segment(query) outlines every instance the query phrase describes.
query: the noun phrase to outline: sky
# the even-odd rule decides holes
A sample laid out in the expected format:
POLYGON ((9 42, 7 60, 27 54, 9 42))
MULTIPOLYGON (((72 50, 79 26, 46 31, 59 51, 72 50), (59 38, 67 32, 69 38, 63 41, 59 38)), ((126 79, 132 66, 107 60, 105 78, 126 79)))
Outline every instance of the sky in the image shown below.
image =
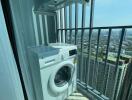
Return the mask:
MULTIPOLYGON (((132 0, 95 0, 94 17, 94 26, 117 26, 128 25, 132 25, 132 0)), ((86 9, 86 14, 85 27, 89 27, 89 21, 90 11, 90 7, 88 4, 86 7, 87 11, 86 9)), ((82 7, 81 3, 78 8, 79 8, 78 11, 79 16, 78 19, 78 26, 81 27, 82 12, 81 5, 82 7)), ((75 13, 74 15, 75 11, 75 5, 73 5, 72 8, 73 8, 72 11, 72 15, 73 13, 72 18, 73 19, 72 22, 73 26, 74 26, 75 20, 75 13)))
POLYGON ((94 18, 94 26, 106 26, 110 25, 108 26, 128 25, 132 25, 132 0, 95 0, 94 18))

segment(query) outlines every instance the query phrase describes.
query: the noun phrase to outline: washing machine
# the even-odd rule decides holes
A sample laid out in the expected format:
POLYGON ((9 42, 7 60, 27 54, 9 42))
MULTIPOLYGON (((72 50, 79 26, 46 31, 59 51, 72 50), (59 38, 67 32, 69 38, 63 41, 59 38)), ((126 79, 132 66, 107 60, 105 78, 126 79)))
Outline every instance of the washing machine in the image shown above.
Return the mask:
POLYGON ((68 44, 58 43, 51 43, 53 44, 49 44, 49 46, 44 46, 30 47, 29 50, 29 54, 30 66, 32 75, 32 79, 35 92, 35 96, 36 100, 63 100, 76 90, 76 80, 77 74, 76 76, 77 68, 77 46, 68 44))

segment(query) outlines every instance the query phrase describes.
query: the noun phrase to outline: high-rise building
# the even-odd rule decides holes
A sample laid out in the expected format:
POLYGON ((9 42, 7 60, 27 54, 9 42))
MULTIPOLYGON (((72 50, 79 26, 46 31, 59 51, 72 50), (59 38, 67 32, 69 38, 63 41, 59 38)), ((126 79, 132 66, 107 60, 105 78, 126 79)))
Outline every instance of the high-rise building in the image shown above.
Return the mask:
MULTIPOLYGON (((97 69, 95 69, 99 72, 96 73, 97 81, 95 81, 94 80, 92 84, 97 86, 91 86, 93 87, 102 94, 106 94, 104 95, 110 98, 110 100, 111 100, 115 95, 116 99, 121 89, 122 83, 123 83, 126 72, 129 62, 129 61, 131 57, 126 55, 121 55, 120 58, 118 66, 116 66, 116 55, 113 54, 115 53, 109 53, 108 56, 106 66, 105 65, 105 60, 101 61, 97 61, 97 64, 95 64, 97 69), (95 84, 94 82, 95 82, 97 83, 95 84)), ((95 63, 95 61, 93 60, 91 60, 91 64, 92 62, 95 63)), ((91 80, 93 80, 94 77, 91 77, 91 80)), ((94 69, 93 71, 95 71, 94 69)))
POLYGON ((109 68, 105 68, 108 70, 104 70, 108 73, 107 76, 108 74, 107 79, 106 83, 107 82, 106 84, 105 82, 106 86, 105 95, 109 97, 111 99, 115 96, 117 98, 119 93, 121 89, 121 87, 123 83, 127 68, 129 63, 130 57, 131 56, 122 55, 120 58, 118 66, 116 66, 116 56, 110 56, 110 54, 107 60, 107 66, 105 66, 109 68))
MULTIPOLYGON (((86 62, 87 62, 87 55, 84 55, 83 53, 83 66, 80 67, 81 80, 84 81, 84 76, 83 76, 86 70, 86 66, 88 71, 89 70, 87 75, 88 75, 89 78, 87 80, 89 86, 96 90, 101 94, 105 95, 107 97, 111 100, 112 100, 113 97, 115 97, 117 98, 121 89, 122 84, 124 80, 125 75, 128 67, 129 61, 131 57, 126 55, 121 55, 119 61, 118 66, 116 66, 116 61, 117 57, 116 57, 115 53, 109 53, 108 55, 106 66, 105 65, 105 59, 100 61, 98 57, 97 61, 96 63, 95 57, 90 58, 90 66, 88 66, 86 62)), ((79 62, 81 61, 80 56, 77 58, 79 58, 79 62)))
POLYGON ((132 98, 132 84, 129 92, 128 99, 129 100, 131 100, 132 98))

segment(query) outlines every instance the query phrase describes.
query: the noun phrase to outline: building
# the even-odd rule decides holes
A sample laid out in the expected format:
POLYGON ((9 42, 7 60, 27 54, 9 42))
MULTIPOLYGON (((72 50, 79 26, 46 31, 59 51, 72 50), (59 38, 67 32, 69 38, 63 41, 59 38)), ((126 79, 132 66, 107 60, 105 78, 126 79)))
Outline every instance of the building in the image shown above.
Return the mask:
MULTIPOLYGON (((113 52, 111 55, 110 52, 107 60, 106 70, 105 70, 106 72, 106 76, 107 74, 106 81, 104 81, 108 83, 105 83, 106 85, 105 95, 109 97, 111 99, 115 96, 117 98, 119 93, 121 89, 122 84, 124 80, 125 75, 127 70, 128 65, 130 62, 130 60, 131 56, 123 55, 120 56, 120 58, 118 66, 116 66, 116 56, 113 55, 113 52)), ((101 87, 98 88, 105 88, 101 86, 101 87)), ((103 73, 102 71, 101 73, 103 73)))

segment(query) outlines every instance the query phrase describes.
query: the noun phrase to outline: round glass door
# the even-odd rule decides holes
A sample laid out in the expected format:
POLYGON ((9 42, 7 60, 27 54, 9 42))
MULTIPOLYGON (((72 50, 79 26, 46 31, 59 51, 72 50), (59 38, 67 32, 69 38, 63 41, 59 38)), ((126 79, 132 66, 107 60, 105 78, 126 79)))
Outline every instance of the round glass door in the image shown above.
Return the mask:
POLYGON ((55 76, 55 77, 54 81, 56 86, 61 87, 63 86, 70 81, 71 77, 71 68, 67 66, 64 66, 60 68, 57 72, 55 76))

